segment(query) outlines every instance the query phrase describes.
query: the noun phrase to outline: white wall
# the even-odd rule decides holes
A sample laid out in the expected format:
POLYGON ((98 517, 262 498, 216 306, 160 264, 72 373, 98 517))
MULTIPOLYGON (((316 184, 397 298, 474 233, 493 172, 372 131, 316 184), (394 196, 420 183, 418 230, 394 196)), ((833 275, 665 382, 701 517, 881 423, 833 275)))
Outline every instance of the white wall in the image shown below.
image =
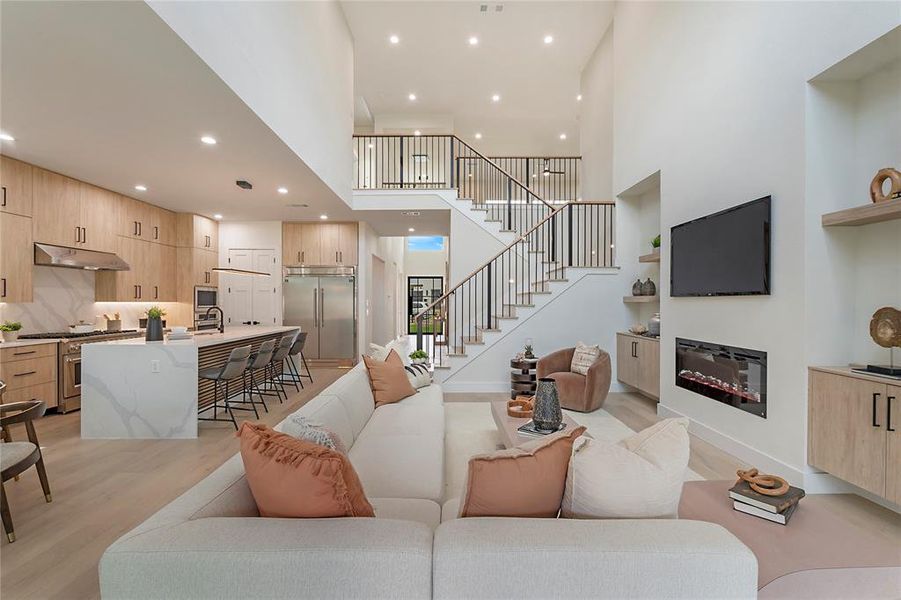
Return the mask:
POLYGON ((151 0, 148 4, 322 180, 339 197, 349 204, 351 200, 352 141, 354 109, 353 84, 353 41, 340 6, 337 1, 307 2, 170 2, 151 0))
MULTIPOLYGON (((224 267, 230 266, 227 263, 230 249, 253 249, 274 250, 277 262, 274 267, 275 273, 282 274, 282 268, 281 258, 282 252, 282 221, 256 221, 254 222, 220 222, 218 235, 219 243, 219 266, 224 267)), ((276 288, 275 295, 280 300, 276 302, 276 322, 281 323, 283 314, 282 289, 282 276, 272 277, 272 285, 276 288)), ((230 283, 240 276, 220 273, 219 284, 220 292, 226 300, 225 291, 230 283)), ((224 305, 224 310, 228 311, 229 307, 224 305)))
POLYGON ((669 228, 687 220, 766 195, 773 195, 772 295, 764 297, 669 298, 668 264, 662 261, 661 411, 685 414, 693 419, 696 429, 710 431, 734 444, 734 451, 757 449, 756 455, 797 481, 799 473, 806 470, 806 379, 804 233, 805 211, 805 83, 812 75, 899 23, 896 3, 660 3, 617 3, 614 33, 614 190, 624 189, 656 170, 661 170, 661 223, 666 247, 669 228), (674 338, 679 336, 758 349, 769 352, 768 419, 761 419, 674 386, 674 338))
MULTIPOLYGON (((384 337, 384 331, 373 324, 380 319, 385 320, 389 315, 383 314, 390 304, 383 300, 375 303, 374 290, 378 288, 392 291, 396 298, 400 298, 404 288, 401 283, 405 281, 404 254, 404 237, 380 237, 366 222, 359 222, 359 267, 357 273, 358 316, 357 331, 358 349, 360 356, 365 355, 371 342, 383 344, 386 340, 377 340, 374 335, 384 337), (381 286, 373 286, 372 259, 374 255, 386 263, 385 273, 391 272, 390 265, 395 265, 396 279, 393 284, 385 279, 381 286)), ((395 317, 396 331, 394 335, 399 335, 405 327, 403 314, 405 310, 404 302, 400 300, 393 304, 397 311, 395 317)))
POLYGON ((444 249, 436 251, 411 251, 405 247, 404 258, 405 268, 407 276, 439 276, 446 277, 446 269, 448 257, 447 249, 448 245, 446 237, 444 249))
POLYGON ((613 200, 613 74, 614 60, 613 51, 614 23, 611 23, 582 72, 581 77, 580 92, 583 98, 580 105, 579 123, 580 133, 579 139, 583 167, 581 171, 581 197, 586 200, 613 200))
POLYGON ((475 270, 485 264, 487 260, 505 248, 504 244, 490 233, 459 211, 452 210, 449 242, 448 246, 449 266, 450 277, 449 286, 453 286, 459 283, 475 270))

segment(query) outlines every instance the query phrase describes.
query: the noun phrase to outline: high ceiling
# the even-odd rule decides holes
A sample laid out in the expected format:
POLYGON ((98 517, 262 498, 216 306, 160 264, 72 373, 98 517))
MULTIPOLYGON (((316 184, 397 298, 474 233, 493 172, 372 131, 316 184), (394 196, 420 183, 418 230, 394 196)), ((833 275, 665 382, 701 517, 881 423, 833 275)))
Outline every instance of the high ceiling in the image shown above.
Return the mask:
MULTIPOLYGON (((575 155, 579 153, 578 122, 580 72, 612 20, 613 2, 396 2, 344 0, 342 5, 355 42, 355 93, 364 100, 356 106, 366 105, 378 124, 379 116, 404 115, 421 119, 423 132, 435 123, 446 123, 452 117, 455 133, 489 155, 522 155, 526 154, 575 155), (478 45, 470 45, 469 37, 478 37, 478 45), (392 44, 388 37, 398 35, 398 44, 392 44), (554 38, 550 45, 543 42, 548 34, 554 38), (492 94, 500 94, 500 102, 492 102, 492 94), (416 101, 409 101, 408 94, 416 94, 416 101), (476 132, 483 134, 479 141, 474 138, 476 132)), ((367 120, 357 114, 357 125, 367 120)))

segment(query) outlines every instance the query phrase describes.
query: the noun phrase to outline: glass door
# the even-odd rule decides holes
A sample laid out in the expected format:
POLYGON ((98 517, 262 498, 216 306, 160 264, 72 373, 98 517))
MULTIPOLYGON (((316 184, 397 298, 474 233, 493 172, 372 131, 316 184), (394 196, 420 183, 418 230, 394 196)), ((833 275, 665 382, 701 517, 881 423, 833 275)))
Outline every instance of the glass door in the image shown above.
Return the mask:
MULTIPOLYGON (((417 334, 416 316, 443 296, 443 284, 444 278, 440 276, 409 276, 408 281, 408 334, 417 334)), ((434 314, 428 314, 423 321, 423 334, 430 334, 440 333, 440 321, 436 319, 434 314)))

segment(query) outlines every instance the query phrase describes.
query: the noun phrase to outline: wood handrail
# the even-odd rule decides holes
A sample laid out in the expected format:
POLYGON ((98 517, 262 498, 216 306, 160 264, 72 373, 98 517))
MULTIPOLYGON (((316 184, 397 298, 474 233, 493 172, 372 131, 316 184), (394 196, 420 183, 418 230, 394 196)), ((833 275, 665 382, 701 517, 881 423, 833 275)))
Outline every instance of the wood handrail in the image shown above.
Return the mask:
POLYGON ((417 321, 433 308, 450 297, 450 295, 462 286, 490 264, 515 246, 523 241, 533 232, 549 220, 568 207, 572 205, 606 205, 615 206, 615 202, 611 201, 583 201, 577 202, 569 201, 555 209, 543 219, 519 237, 465 277, 457 284, 438 299, 415 316, 413 320, 417 321))

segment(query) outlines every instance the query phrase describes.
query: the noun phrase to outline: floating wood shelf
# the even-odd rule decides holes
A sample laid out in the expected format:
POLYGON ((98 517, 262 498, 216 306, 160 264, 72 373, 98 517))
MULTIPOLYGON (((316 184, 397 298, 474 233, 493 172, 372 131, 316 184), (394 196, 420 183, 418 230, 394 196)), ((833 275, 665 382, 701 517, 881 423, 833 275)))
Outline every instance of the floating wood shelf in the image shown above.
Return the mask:
POLYGON ((639 263, 660 263, 660 252, 655 252, 657 253, 652 253, 644 255, 639 256, 639 263))
POLYGON ((822 227, 843 226, 856 226, 893 220, 901 218, 901 198, 878 203, 874 203, 822 215, 822 227))
POLYGON ((623 296, 623 303, 650 303, 659 301, 659 296, 623 296))

